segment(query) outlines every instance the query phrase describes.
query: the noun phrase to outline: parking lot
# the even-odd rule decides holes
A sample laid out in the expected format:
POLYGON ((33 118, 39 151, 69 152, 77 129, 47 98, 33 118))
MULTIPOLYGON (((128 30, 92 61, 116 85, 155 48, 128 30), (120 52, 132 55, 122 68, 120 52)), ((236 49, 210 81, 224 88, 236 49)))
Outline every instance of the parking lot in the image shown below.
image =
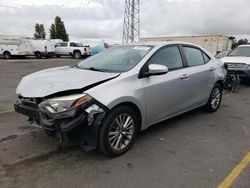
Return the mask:
POLYGON ((249 188, 250 180, 250 83, 243 83, 237 93, 224 92, 222 105, 218 112, 211 114, 206 113, 198 109, 151 127, 139 135, 133 148, 123 155, 116 158, 107 158, 96 151, 86 152, 73 144, 61 149, 58 138, 47 137, 43 130, 30 126, 25 117, 13 111, 13 104, 15 100, 15 89, 21 78, 30 73, 47 68, 59 66, 72 65, 80 61, 69 58, 55 58, 53 59, 41 59, 5 60, 0 58, 0 180, 1 187, 118 187, 145 187, 197 188, 227 187, 244 188, 249 188))

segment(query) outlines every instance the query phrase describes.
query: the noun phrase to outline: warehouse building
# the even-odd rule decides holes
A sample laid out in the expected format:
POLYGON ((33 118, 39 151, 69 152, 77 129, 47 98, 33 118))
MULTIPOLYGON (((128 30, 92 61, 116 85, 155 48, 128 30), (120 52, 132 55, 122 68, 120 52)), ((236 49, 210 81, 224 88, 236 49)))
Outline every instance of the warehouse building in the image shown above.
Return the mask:
POLYGON ((205 35, 203 36, 173 36, 153 37, 144 37, 139 39, 140 42, 160 41, 180 41, 192 43, 200 46, 206 49, 211 53, 214 55, 215 55, 220 52, 224 51, 228 51, 231 50, 233 41, 227 36, 217 35, 205 35))

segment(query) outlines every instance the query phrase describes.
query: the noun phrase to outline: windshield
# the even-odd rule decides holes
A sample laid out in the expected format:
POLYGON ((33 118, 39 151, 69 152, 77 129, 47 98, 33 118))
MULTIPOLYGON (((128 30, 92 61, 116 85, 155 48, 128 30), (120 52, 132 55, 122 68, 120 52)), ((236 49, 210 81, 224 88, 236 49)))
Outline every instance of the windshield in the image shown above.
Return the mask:
POLYGON ((250 57, 250 47, 239 47, 235 49, 230 52, 227 56, 239 56, 246 57, 250 57))
POLYGON ((119 46, 113 47, 100 53, 88 58, 84 60, 78 64, 78 68, 87 69, 97 71, 118 72, 125 72, 131 69, 137 65, 142 59, 152 48, 152 46, 140 45, 132 45, 128 46, 119 46))

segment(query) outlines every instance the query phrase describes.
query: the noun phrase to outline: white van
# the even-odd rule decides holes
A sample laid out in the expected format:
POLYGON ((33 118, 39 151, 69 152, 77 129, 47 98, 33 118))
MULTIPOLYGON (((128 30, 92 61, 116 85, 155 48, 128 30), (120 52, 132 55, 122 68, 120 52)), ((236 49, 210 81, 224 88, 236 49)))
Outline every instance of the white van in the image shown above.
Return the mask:
POLYGON ((40 59, 40 58, 44 57, 46 58, 55 56, 55 43, 53 41, 49 40, 31 40, 31 43, 33 48, 33 52, 36 57, 36 58, 40 59))

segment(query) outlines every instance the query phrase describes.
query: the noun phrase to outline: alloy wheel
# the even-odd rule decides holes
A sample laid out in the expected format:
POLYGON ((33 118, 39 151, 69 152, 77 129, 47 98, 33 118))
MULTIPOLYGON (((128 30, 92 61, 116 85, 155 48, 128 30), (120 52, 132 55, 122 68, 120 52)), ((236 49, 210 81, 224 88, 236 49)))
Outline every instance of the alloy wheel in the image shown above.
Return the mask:
POLYGON ((128 146, 132 139, 134 135, 135 129, 134 125, 134 121, 131 115, 127 114, 122 114, 118 116, 117 116, 113 122, 109 129, 108 140, 109 138, 109 143, 113 150, 114 150, 118 151, 123 149, 128 146))
POLYGON ((213 109, 217 109, 219 107, 221 98, 221 93, 219 88, 217 87, 215 88, 214 89, 212 93, 211 100, 211 105, 213 109))

